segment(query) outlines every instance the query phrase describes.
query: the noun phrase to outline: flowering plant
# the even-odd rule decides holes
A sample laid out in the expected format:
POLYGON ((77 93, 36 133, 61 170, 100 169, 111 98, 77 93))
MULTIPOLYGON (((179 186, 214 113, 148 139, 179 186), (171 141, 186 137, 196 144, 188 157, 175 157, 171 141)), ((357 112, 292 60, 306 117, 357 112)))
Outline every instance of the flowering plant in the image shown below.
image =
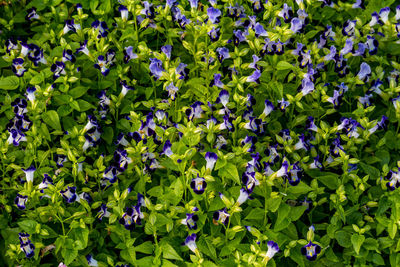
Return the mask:
POLYGON ((400 7, 395 0, 317 1, 305 0, 287 1, 265 0, 210 1, 70 0, 0 2, 0 32, 0 168, 0 262, 10 266, 255 266, 385 265, 399 266, 400 176, 399 136, 400 122, 400 7))

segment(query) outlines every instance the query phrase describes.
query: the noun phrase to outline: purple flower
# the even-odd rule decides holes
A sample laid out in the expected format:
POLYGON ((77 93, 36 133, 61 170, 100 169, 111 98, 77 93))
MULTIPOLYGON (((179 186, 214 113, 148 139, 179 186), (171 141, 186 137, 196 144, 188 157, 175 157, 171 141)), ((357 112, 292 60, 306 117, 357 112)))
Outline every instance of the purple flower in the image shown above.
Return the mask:
POLYGON ((213 170, 213 169, 218 158, 217 154, 213 152, 207 152, 205 155, 206 163, 207 161, 206 165, 206 169, 209 170, 213 170))
POLYGON ((34 255, 35 246, 30 242, 23 244, 21 244, 21 249, 25 254, 27 258, 32 258, 34 255))
POLYGON ((67 202, 68 203, 72 203, 76 201, 77 199, 76 188, 75 186, 73 187, 68 186, 67 189, 59 191, 63 197, 67 202))
POLYGON ((371 69, 369 65, 367 63, 363 62, 360 66, 360 70, 358 74, 357 75, 360 80, 364 81, 368 81, 369 77, 371 74, 371 69))
POLYGON ((35 173, 36 169, 33 165, 31 166, 30 167, 26 169, 22 168, 22 169, 24 172, 26 176, 26 182, 31 183, 33 183, 34 175, 34 171, 35 173))
POLYGON ((190 186, 196 194, 203 194, 207 186, 207 183, 204 178, 197 176, 197 178, 193 178, 190 184, 190 186))
POLYGON ((150 63, 149 67, 150 71, 154 77, 155 79, 159 79, 162 75, 162 73, 164 70, 162 66, 162 61, 156 58, 150 58, 150 63))
POLYGON ((281 99, 283 100, 278 100, 278 104, 279 103, 278 107, 281 111, 285 111, 285 109, 291 104, 283 98, 281 99))
POLYGON ((225 47, 220 47, 216 49, 216 51, 218 54, 218 60, 219 60, 221 64, 223 60, 229 58, 230 58, 229 51, 229 49, 225 47))
POLYGON ((23 67, 24 61, 24 59, 20 58, 14 58, 12 62, 12 70, 16 76, 21 77, 22 77, 27 70, 23 67))
POLYGON ((390 7, 385 7, 381 9, 379 13, 380 18, 384 24, 385 23, 388 21, 388 16, 390 12, 390 7))
POLYGON ((138 55, 134 53, 133 52, 133 47, 131 46, 127 47, 125 47, 124 54, 124 63, 128 63, 130 60, 138 58, 138 55))
POLYGON ((265 117, 269 115, 274 109, 275 108, 271 101, 270 102, 267 98, 265 101, 265 107, 263 113, 263 114, 265 117))
POLYGON ((79 47, 76 51, 76 53, 81 52, 89 56, 89 52, 90 53, 87 47, 87 43, 88 41, 86 40, 82 43, 80 43, 80 49, 79 47))
POLYGON ((321 252, 321 248, 319 245, 315 244, 310 241, 308 244, 301 248, 301 253, 306 256, 307 259, 311 261, 314 261, 317 257, 317 255, 321 252))
POLYGON ((19 236, 20 244, 26 244, 30 242, 29 237, 31 236, 27 233, 22 233, 22 232, 18 234, 19 236))
POLYGON ((191 105, 191 108, 186 110, 185 112, 189 119, 190 120, 192 120, 196 118, 201 118, 203 114, 203 108, 202 110, 201 105, 203 105, 203 103, 199 101, 198 101, 191 105))
POLYGON ((61 74, 64 75, 66 74, 65 70, 65 66, 64 62, 60 61, 56 61, 51 67, 51 71, 55 74, 53 74, 53 79, 55 80, 61 76, 61 74))
POLYGON ((353 49, 353 40, 351 38, 347 38, 345 44, 345 45, 341 51, 340 52, 341 55, 345 55, 352 51, 353 49))
POLYGON ((98 33, 97 38, 107 37, 108 34, 107 29, 108 31, 108 27, 106 23, 107 22, 96 20, 90 25, 96 30, 98 30, 98 33))
POLYGON ((90 255, 86 255, 86 259, 87 259, 88 266, 95 266, 97 267, 98 265, 97 259, 96 261, 92 256, 93 255, 88 254, 90 255))
POLYGON ((379 43, 375 38, 369 35, 367 35, 367 39, 366 44, 369 50, 369 54, 372 55, 373 55, 377 54, 379 43))
POLYGON ((198 5, 198 0, 189 0, 190 5, 192 9, 197 9, 198 5))
POLYGON ((240 42, 242 42, 246 41, 245 33, 244 33, 240 30, 233 30, 233 35, 234 33, 233 39, 234 45, 237 46, 238 46, 240 42))
POLYGON ((74 57, 72 50, 69 49, 65 50, 66 49, 63 50, 63 54, 62 61, 65 62, 69 61, 73 63, 76 61, 75 55, 74 57))
POLYGON ((176 96, 175 96, 179 89, 178 87, 174 86, 173 82, 171 82, 166 88, 167 92, 168 90, 169 96, 171 99, 172 100, 174 101, 176 96))
MULTIPOLYGON (((221 80, 220 81, 221 77, 221 74, 219 73, 214 73, 214 78, 210 83, 210 87, 215 86, 219 87, 220 88, 224 88, 225 86, 221 80)), ((217 98, 217 104, 219 99, 220 98, 217 98)), ((228 96, 229 98, 229 93, 228 96)), ((225 91, 224 89, 223 91, 225 91)))
POLYGON ((291 26, 290 30, 294 32, 295 33, 301 32, 303 28, 303 24, 304 25, 302 21, 301 20, 297 18, 293 18, 291 21, 291 26))
POLYGON ((119 221, 120 224, 124 225, 124 227, 128 230, 133 230, 135 225, 136 224, 141 225, 141 221, 144 217, 140 210, 140 205, 138 205, 131 207, 127 208, 125 213, 124 213, 122 217, 119 221))
POLYGON ((346 36, 353 36, 355 32, 356 20, 348 20, 343 24, 342 34, 346 36))
POLYGON ((63 30, 63 34, 65 34, 69 32, 69 31, 78 32, 76 31, 81 29, 81 28, 80 24, 75 24, 74 20, 66 20, 65 22, 65 26, 63 30))
POLYGON ((25 18, 28 21, 32 21, 30 20, 37 19, 37 21, 40 17, 36 12, 36 8, 34 7, 31 8, 27 10, 27 14, 25 18))
POLYGON ((260 82, 259 77, 260 79, 261 74, 260 70, 256 69, 253 73, 252 75, 247 77, 246 82, 256 82, 258 85, 260 82))
POLYGON ((289 7, 285 2, 283 8, 279 13, 278 16, 283 18, 285 23, 286 23, 290 22, 292 17, 293 17, 293 12, 291 7, 289 7))
POLYGON ((251 192, 244 188, 242 188, 241 187, 239 196, 236 202, 239 206, 242 204, 248 199, 251 192))
POLYGON ((342 99, 343 95, 344 94, 341 94, 338 90, 334 90, 333 96, 332 97, 328 97, 327 100, 328 102, 332 103, 335 109, 337 109, 339 107, 341 99, 342 99))
POLYGON ((171 57, 172 46, 170 45, 166 45, 161 47, 161 51, 166 55, 169 60, 171 57))
POLYGON ((120 5, 118 9, 118 10, 121 14, 121 19, 125 21, 128 19, 129 12, 128 11, 127 7, 123 5, 120 5))
POLYGON ((220 10, 213 7, 209 7, 207 10, 207 13, 208 17, 212 24, 220 23, 219 22, 219 17, 221 16, 221 12, 220 10))
POLYGON ((263 36, 268 36, 268 34, 266 30, 264 28, 262 24, 258 23, 257 22, 254 28, 254 32, 255 30, 256 37, 263 36))
POLYGON ((356 9, 357 8, 365 9, 364 0, 356 0, 356 1, 352 6, 352 8, 356 9))
POLYGON ((228 224, 229 219, 230 215, 227 211, 226 208, 222 210, 215 211, 213 215, 213 222, 216 226, 217 225, 220 223, 226 225, 228 224))
POLYGON ((185 239, 184 245, 186 245, 193 253, 197 254, 199 253, 195 240, 196 242, 196 237, 197 237, 195 233, 194 233, 190 235, 185 239))
POLYGON ((268 260, 274 257, 274 256, 278 251, 279 253, 279 247, 277 243, 273 241, 268 241, 267 244, 268 249, 265 256, 268 260))
POLYGON ((169 157, 170 157, 174 154, 171 149, 172 145, 170 141, 171 140, 166 140, 166 141, 163 148, 163 154, 164 154, 169 157))
POLYGON ((218 28, 214 29, 216 28, 214 26, 211 31, 208 32, 208 34, 210 38, 211 41, 214 42, 218 40, 219 40, 220 34, 219 35, 220 29, 218 28))
POLYGON ((11 50, 17 50, 18 48, 18 44, 19 43, 15 42, 13 38, 9 38, 11 39, 7 39, 5 43, 6 48, 6 52, 10 54, 11 50))
POLYGON ((187 213, 186 215, 186 219, 184 219, 180 222, 183 224, 188 226, 189 230, 196 230, 197 228, 197 222, 199 218, 198 215, 197 215, 193 213, 187 213))
POLYGON ((253 11, 256 13, 259 13, 263 11, 264 9, 264 7, 261 1, 262 0, 251 0, 252 4, 253 11))
POLYGON ((24 195, 17 194, 16 199, 15 197, 14 203, 18 208, 18 209, 22 210, 26 209, 26 206, 25 206, 28 199, 28 196, 24 196, 24 195))
POLYGON ((302 85, 300 86, 300 90, 303 96, 304 96, 312 92, 313 90, 314 92, 314 84, 310 79, 304 78, 302 81, 302 85))

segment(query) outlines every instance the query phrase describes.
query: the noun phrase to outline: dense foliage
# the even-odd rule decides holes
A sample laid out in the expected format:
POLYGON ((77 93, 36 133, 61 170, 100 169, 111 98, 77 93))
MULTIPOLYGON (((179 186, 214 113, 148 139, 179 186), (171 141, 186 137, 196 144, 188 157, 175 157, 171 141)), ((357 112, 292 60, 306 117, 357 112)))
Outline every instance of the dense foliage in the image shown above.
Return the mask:
POLYGON ((275 0, 167 1, 56 0, 10 1, 0 1, 0 163, 0 265, 17 266, 320 266, 400 266, 400 193, 400 141, 400 88, 398 79, 400 72, 400 6, 393 0, 345 1, 313 0, 279 1, 275 0))

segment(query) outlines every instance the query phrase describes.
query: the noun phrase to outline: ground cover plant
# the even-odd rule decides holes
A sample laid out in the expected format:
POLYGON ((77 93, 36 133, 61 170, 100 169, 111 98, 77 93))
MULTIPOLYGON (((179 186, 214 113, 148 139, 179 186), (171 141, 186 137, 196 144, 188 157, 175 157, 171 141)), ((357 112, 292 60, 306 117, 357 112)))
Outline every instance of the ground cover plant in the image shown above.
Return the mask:
POLYGON ((249 0, 227 1, 170 0, 164 1, 59 0, 9 1, 0 1, 0 168, 0 266, 399 266, 400 178, 399 134, 400 124, 399 65, 400 45, 400 5, 395 0, 337 1, 322 0, 270 1, 249 0))

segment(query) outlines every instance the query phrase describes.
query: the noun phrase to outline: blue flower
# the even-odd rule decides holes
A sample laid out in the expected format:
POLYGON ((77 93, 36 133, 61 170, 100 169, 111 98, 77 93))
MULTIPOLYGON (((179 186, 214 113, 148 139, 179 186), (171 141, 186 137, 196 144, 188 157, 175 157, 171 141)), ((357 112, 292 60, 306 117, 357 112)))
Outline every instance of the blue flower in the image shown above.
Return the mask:
POLYGON ((169 157, 170 157, 174 154, 171 149, 172 145, 170 141, 171 140, 166 140, 166 141, 163 147, 163 154, 164 154, 169 157))
POLYGON ((360 66, 360 70, 358 74, 357 75, 360 80, 364 81, 368 81, 369 77, 371 74, 371 69, 369 65, 367 63, 363 62, 360 66))
POLYGON ((24 172, 26 176, 26 181, 29 183, 33 183, 34 175, 34 171, 35 173, 36 169, 33 165, 31 166, 30 167, 26 169, 22 168, 22 169, 24 172))
POLYGON ((87 45, 88 40, 86 40, 82 43, 80 43, 80 49, 79 47, 76 51, 76 53, 81 52, 82 52, 88 56, 89 56, 90 51, 88 50, 87 45))
POLYGON ((156 58, 150 58, 150 63, 149 67, 150 71, 154 77, 155 79, 159 79, 162 75, 162 73, 164 70, 162 66, 162 61, 156 58))
POLYGON ((212 152, 207 152, 205 155, 205 159, 207 163, 206 164, 206 169, 209 170, 213 170, 214 167, 216 162, 217 162, 218 157, 216 153, 212 152))
POLYGON ((281 167, 276 173, 276 177, 282 177, 286 178, 288 173, 289 164, 285 158, 282 163, 281 167))
POLYGON ((5 41, 6 51, 9 55, 10 54, 11 50, 17 50, 18 48, 18 43, 13 40, 15 39, 11 38, 5 41))
POLYGON ((219 60, 221 64, 223 60, 229 58, 230 58, 229 51, 229 49, 225 47, 220 47, 216 49, 216 51, 218 54, 218 60, 219 60))
POLYGON ((348 20, 343 24, 342 34, 346 36, 353 36, 355 32, 356 20, 348 20))
POLYGON ((67 202, 68 203, 72 203, 76 201, 77 199, 76 188, 75 186, 73 187, 68 186, 67 189, 59 191, 63 197, 67 202))
POLYGON ((124 97, 128 92, 129 91, 136 89, 132 86, 130 86, 128 85, 126 80, 121 80, 120 83, 122 86, 121 92, 121 96, 124 97))
POLYGON ((27 14, 25 18, 28 21, 32 21, 30 20, 37 19, 37 21, 40 17, 36 12, 36 8, 34 7, 31 8, 27 10, 27 14))
POLYGON ((285 2, 283 8, 279 13, 278 16, 283 18, 285 23, 287 23, 291 21, 293 16, 293 12, 291 7, 289 7, 285 2))
POLYGON ((95 68, 100 70, 103 76, 107 76, 110 71, 110 69, 108 67, 108 63, 104 56, 103 55, 99 55, 101 56, 98 56, 97 63, 94 64, 94 66, 95 68))
POLYGON ((196 101, 192 106, 191 104, 191 108, 186 110, 185 112, 189 119, 190 120, 192 120, 196 118, 201 118, 203 114, 203 108, 202 110, 201 105, 203 105, 203 103, 199 101, 196 101))
POLYGON ((382 25, 383 25, 383 23, 380 19, 378 14, 375 10, 371 15, 371 21, 369 22, 369 26, 372 27, 376 25, 378 23, 382 25))
POLYGON ((190 5, 192 9, 197 9, 198 5, 198 0, 189 0, 190 5))
POLYGON ((24 59, 20 58, 15 58, 17 59, 13 59, 12 64, 12 70, 16 76, 21 77, 22 77, 27 70, 23 67, 24 61, 24 59))
POLYGON ((21 244, 21 249, 25 254, 27 258, 32 258, 34 255, 35 246, 30 242, 23 244, 21 244))
POLYGON ((303 96, 304 96, 314 91, 314 84, 310 79, 306 78, 305 77, 302 81, 302 83, 299 89, 303 96))
POLYGON ((73 54, 72 50, 69 49, 65 50, 64 48, 63 53, 62 61, 64 62, 69 61, 73 63, 77 60, 76 59, 74 55, 73 54))
POLYGON ((257 22, 254 28, 255 33, 256 37, 262 36, 266 37, 264 36, 268 36, 268 34, 266 30, 264 28, 262 24, 258 23, 257 22))
POLYGON ((238 46, 240 42, 242 42, 246 41, 246 38, 245 33, 244 33, 240 30, 233 30, 233 35, 234 33, 233 39, 234 45, 237 46, 238 46))
POLYGON ((317 257, 317 255, 321 252, 321 248, 319 245, 315 244, 310 241, 309 242, 309 243, 303 247, 301 249, 301 253, 306 256, 307 259, 311 261, 314 261, 317 257))
POLYGON ((268 249, 265 256, 268 260, 274 257, 275 254, 279 252, 279 247, 277 243, 273 241, 268 241, 267 244, 268 249))
POLYGON ((128 19, 129 12, 128 11, 127 7, 123 5, 120 5, 118 9, 118 10, 121 14, 121 19, 125 21, 128 19))
POLYGON ((199 194, 203 194, 207 186, 207 183, 204 178, 198 176, 195 178, 193 178, 190 184, 190 187, 193 189, 194 193, 199 194))
POLYGON ((187 65, 188 64, 180 63, 177 68, 176 67, 175 73, 180 75, 179 79, 187 80, 188 79, 189 69, 188 70, 187 65))
POLYGON ((281 111, 285 111, 285 109, 291 104, 283 98, 281 99, 283 100, 278 100, 278 104, 279 103, 278 107, 281 111))
POLYGON ((135 224, 140 225, 141 225, 141 221, 144 217, 140 210, 140 205, 138 205, 131 207, 127 208, 125 213, 124 213, 122 217, 119 221, 120 224, 124 225, 124 227, 128 230, 133 230, 135 225, 135 224))
POLYGON ((24 196, 24 195, 17 194, 16 199, 15 197, 14 203, 18 208, 18 209, 22 210, 26 209, 26 206, 25 206, 28 199, 28 196, 24 196))
POLYGON ((213 42, 217 41, 220 37, 220 33, 219 35, 220 29, 218 28, 213 27, 211 31, 208 32, 208 34, 210 38, 211 41, 213 42))
MULTIPOLYGON (((210 87, 215 86, 221 88, 225 88, 225 86, 221 80, 220 81, 221 77, 221 74, 219 73, 214 73, 214 78, 210 83, 210 87)), ((220 98, 217 98, 217 102, 218 100, 220 98)), ((226 90, 223 90, 220 92, 224 91, 226 90)), ((228 96, 229 98, 229 93, 228 96)))
POLYGON ((125 47, 124 54, 124 62, 127 63, 131 60, 134 59, 138 58, 138 55, 134 53, 133 52, 133 47, 131 46, 127 47, 125 47))
POLYGON ((191 251, 197 255, 198 254, 199 254, 198 248, 197 247, 196 242, 195 242, 197 237, 195 233, 194 233, 190 235, 185 239, 184 245, 188 247, 191 251))
POLYGON ((103 184, 107 182, 107 181, 112 184, 116 182, 117 180, 117 175, 121 173, 118 171, 118 167, 114 165, 110 165, 112 166, 107 167, 104 172, 102 178, 102 180, 103 184))
POLYGON ((365 9, 364 0, 356 0, 356 4, 355 2, 352 6, 352 8, 356 9, 357 8, 365 9))
POLYGON ((118 171, 122 172, 126 170, 128 166, 128 164, 132 162, 131 158, 129 157, 128 156, 127 151, 123 149, 116 149, 114 153, 114 160, 117 164, 118 167, 118 171))
POLYGON ((300 67, 303 68, 309 65, 310 64, 312 64, 310 52, 311 52, 309 49, 307 53, 304 53, 303 50, 298 58, 299 64, 300 62, 300 67))
POLYGON ((186 213, 186 219, 184 219, 180 222, 183 224, 188 226, 189 230, 196 230, 197 228, 197 222, 199 219, 198 215, 197 215, 193 213, 186 213))
POLYGON ((384 24, 385 23, 388 21, 388 17, 390 12, 390 7, 385 7, 381 9, 379 13, 380 18, 384 24))
POLYGON ((261 0, 251 0, 252 4, 253 11, 256 13, 259 13, 263 11, 264 9, 264 7, 262 3, 261 4, 261 0))
POLYGON ((93 255, 88 254, 87 256, 86 254, 86 258, 87 260, 88 266, 98 266, 98 262, 91 256, 93 255))
POLYGON ((247 77, 246 82, 256 82, 258 85, 260 82, 259 78, 261 77, 261 73, 260 70, 256 69, 253 73, 252 75, 247 77))
POLYGON ((327 100, 328 102, 332 103, 335 109, 337 109, 339 106, 343 96, 344 95, 339 92, 341 91, 336 90, 335 89, 332 97, 328 97, 327 100))
POLYGON ((341 51, 340 52, 341 55, 345 55, 352 51, 353 49, 353 40, 351 38, 347 38, 345 44, 345 45, 341 51))
POLYGON ((227 211, 226 208, 222 210, 215 211, 213 215, 213 222, 216 226, 217 225, 220 223, 226 225, 228 224, 230 215, 227 211))
POLYGON ((317 168, 321 170, 323 169, 323 166, 319 160, 319 156, 317 154, 316 158, 315 156, 313 161, 309 166, 310 169, 315 169, 317 168))
POLYGON ((379 43, 375 38, 369 35, 367 35, 367 39, 366 44, 369 50, 369 54, 372 55, 373 55, 377 54, 379 43))
POLYGON ((20 244, 23 245, 21 244, 26 244, 30 242, 29 237, 31 236, 27 233, 22 233, 22 232, 18 234, 19 236, 20 244))
POLYGON ((142 9, 140 13, 151 19, 153 19, 155 16, 155 11, 152 3, 150 3, 147 1, 143 1, 144 8, 142 9))
POLYGON ((302 21, 298 18, 293 18, 291 21, 291 25, 290 30, 294 32, 295 33, 302 32, 303 27, 304 25, 302 21))
POLYGON ((252 191, 249 190, 245 188, 242 188, 241 187, 239 196, 236 202, 239 206, 244 203, 248 198, 249 200, 249 195, 250 195, 252 191))
POLYGON ((174 101, 176 97, 176 93, 178 92, 179 88, 175 86, 174 85, 172 81, 166 88, 167 92, 168 90, 169 97, 170 97, 172 101, 174 101))
POLYGON ((400 177, 398 172, 395 172, 391 171, 384 177, 390 181, 386 183, 388 190, 393 191, 400 186, 400 177))
POLYGON ((212 24, 220 23, 219 22, 219 18, 221 15, 222 14, 220 10, 213 7, 209 7, 207 10, 207 13, 208 17, 212 24))
POLYGON ((171 57, 172 46, 170 45, 166 45, 161 47, 161 51, 166 55, 169 60, 171 57))
POLYGON ((303 149, 307 151, 309 150, 310 146, 308 142, 305 138, 306 138, 304 134, 305 133, 303 133, 299 135, 299 141, 295 144, 294 149, 294 150, 298 150, 303 149))
POLYGON ((43 189, 46 189, 47 188, 49 184, 53 184, 53 180, 48 174, 44 174, 44 177, 42 181, 38 186, 38 189, 42 190, 39 192, 43 193, 43 189))
POLYGON ((65 66, 64 62, 60 61, 56 61, 51 67, 51 71, 55 74, 53 74, 53 79, 55 80, 61 76, 61 74, 64 75, 66 74, 65 70, 65 66))
POLYGON ((70 31, 72 31, 76 33, 78 29, 79 31, 81 28, 80 24, 75 24, 74 20, 73 19, 71 20, 67 20, 65 21, 65 25, 63 29, 63 34, 65 34, 69 32, 70 31))
POLYGON ((108 27, 106 23, 107 22, 96 20, 90 25, 96 30, 98 30, 98 33, 97 38, 106 37, 107 37, 108 34, 107 29, 108 31, 108 27))

